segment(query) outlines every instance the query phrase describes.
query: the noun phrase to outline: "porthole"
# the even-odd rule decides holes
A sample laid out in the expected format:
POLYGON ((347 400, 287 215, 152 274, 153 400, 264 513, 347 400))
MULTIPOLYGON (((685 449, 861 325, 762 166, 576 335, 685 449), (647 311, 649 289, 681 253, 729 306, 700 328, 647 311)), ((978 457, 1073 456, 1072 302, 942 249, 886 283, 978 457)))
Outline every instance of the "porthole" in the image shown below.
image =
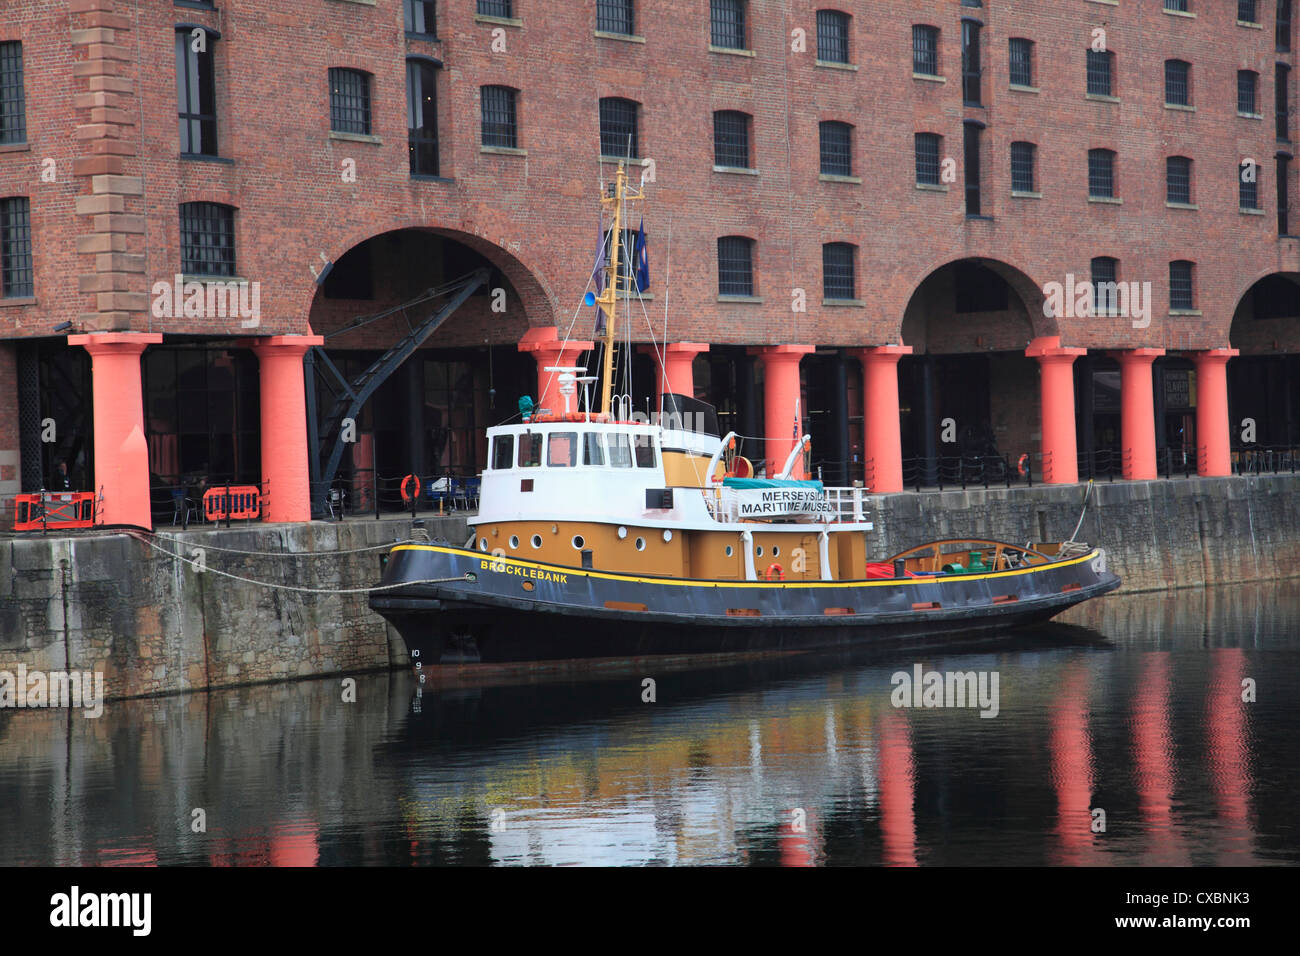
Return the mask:
POLYGON ((575 550, 582 550, 585 546, 585 541, 582 535, 575 535, 572 539, 572 545, 575 550))
POLYGON ((671 529, 665 529, 663 533, 663 540, 666 542, 671 542, 673 535, 671 529))
POLYGON ((511 549, 517 549, 519 546, 519 539, 517 535, 512 535, 509 540, 509 542, 511 549))
POLYGON ((617 531, 618 538, 621 540, 626 538, 628 533, 626 527, 620 526, 617 531))
POLYGON ((535 549, 540 549, 542 545, 542 537, 538 534, 534 534, 531 539, 531 546, 535 549))
POLYGON ((772 548, 772 557, 779 557, 780 553, 780 549, 779 545, 774 545, 772 548))
POLYGON ((635 540, 635 544, 636 550, 641 551, 645 549, 646 544, 645 539, 641 537, 637 537, 635 540))
POLYGON ((760 545, 755 548, 755 553, 757 557, 763 557, 763 547, 760 545))
POLYGON ((728 545, 725 549, 725 556, 729 557, 733 556, 734 552, 732 545, 728 545))
POLYGON ((481 551, 486 552, 488 549, 488 543, 486 538, 480 538, 479 545, 481 551))

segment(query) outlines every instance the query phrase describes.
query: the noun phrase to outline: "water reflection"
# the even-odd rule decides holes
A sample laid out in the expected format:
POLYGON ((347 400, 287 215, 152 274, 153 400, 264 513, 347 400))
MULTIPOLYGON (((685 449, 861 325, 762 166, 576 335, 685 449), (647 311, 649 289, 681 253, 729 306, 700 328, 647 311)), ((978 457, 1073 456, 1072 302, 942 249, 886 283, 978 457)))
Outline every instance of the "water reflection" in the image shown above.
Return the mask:
POLYGON ((346 702, 338 679, 110 704, 101 720, 41 711, 0 711, 0 864, 170 865, 715 864, 779 865, 1174 864, 1300 862, 1293 823, 1300 724, 1289 702, 1300 688, 1300 600, 1288 586, 1115 597, 1073 611, 1069 622, 966 652, 868 653, 671 670, 644 665, 596 680, 550 679, 419 688, 407 673, 360 677, 355 704, 346 702), (894 708, 890 675, 918 663, 933 671, 998 671, 1002 698, 996 719, 981 718, 977 709, 894 708), (655 703, 642 702, 642 677, 657 680, 655 703), (1259 702, 1241 700, 1247 677, 1259 683, 1259 702))

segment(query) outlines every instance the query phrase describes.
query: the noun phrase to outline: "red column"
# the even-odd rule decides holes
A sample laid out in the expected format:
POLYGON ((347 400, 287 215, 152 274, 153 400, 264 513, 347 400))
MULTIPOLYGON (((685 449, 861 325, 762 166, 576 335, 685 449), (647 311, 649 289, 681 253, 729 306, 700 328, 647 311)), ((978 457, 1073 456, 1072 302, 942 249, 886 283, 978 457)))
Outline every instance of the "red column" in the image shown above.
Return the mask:
MULTIPOLYGON (((812 353, 816 347, 801 345, 778 345, 751 349, 750 353, 761 358, 764 364, 765 380, 765 453, 767 464, 766 476, 770 478, 776 477, 794 447, 797 433, 801 432, 795 421, 796 406, 801 393, 799 362, 804 355, 812 353)), ((800 470, 797 466, 792 477, 800 477, 800 470)))
POLYGON ((1202 476, 1229 476, 1231 472, 1230 439, 1231 426, 1229 420, 1226 369, 1227 361, 1240 353, 1235 349, 1215 349, 1196 353, 1194 359, 1196 367, 1197 445, 1198 474, 1202 476))
POLYGON ((897 368, 900 357, 913 353, 911 346, 888 345, 879 347, 849 350, 861 363, 863 375, 864 435, 864 485, 878 494, 903 491, 901 451, 899 393, 897 368))
MULTIPOLYGON (((556 326, 528 328, 517 347, 519 351, 532 354, 537 365, 538 383, 535 408, 546 409, 555 414, 562 414, 564 410, 564 399, 559 393, 559 374, 545 371, 547 367, 573 366, 580 360, 582 352, 594 349, 594 342, 570 340, 566 343, 560 341, 556 326)), ((580 385, 573 399, 572 411, 578 411, 582 393, 580 385)), ((598 394, 593 388, 592 394, 593 408, 598 404, 598 394)), ((599 369, 588 367, 588 374, 595 375, 599 373, 599 369)))
POLYGON ((1041 438, 1043 482, 1050 484, 1074 483, 1078 481, 1075 404, 1073 369, 1075 358, 1086 353, 1086 349, 1061 347, 1059 336, 1035 338, 1026 350, 1027 357, 1038 359, 1040 366, 1041 438))
POLYGON ((148 345, 162 343, 162 334, 115 332, 69 335, 68 344, 83 346, 92 358, 92 382, 94 437, 94 487, 90 490, 103 492, 102 518, 103 524, 130 524, 152 529, 149 489, 148 447, 143 431, 143 410, 140 356, 148 345))
POLYGON ((666 380, 668 392, 694 397, 693 360, 699 354, 709 351, 710 345, 703 343, 681 342, 659 346, 645 345, 639 347, 640 353, 653 356, 656 362, 655 401, 656 410, 660 406, 666 380))
POLYGON ((310 521, 311 513, 303 357, 308 348, 323 344, 323 337, 312 335, 278 335, 259 340, 253 347, 260 366, 261 465, 266 501, 262 519, 269 522, 310 521))
POLYGON ((1155 438, 1152 366, 1154 359, 1165 354, 1165 349, 1141 348, 1113 353, 1121 367, 1121 448, 1124 478, 1130 480, 1151 480, 1157 476, 1155 438))

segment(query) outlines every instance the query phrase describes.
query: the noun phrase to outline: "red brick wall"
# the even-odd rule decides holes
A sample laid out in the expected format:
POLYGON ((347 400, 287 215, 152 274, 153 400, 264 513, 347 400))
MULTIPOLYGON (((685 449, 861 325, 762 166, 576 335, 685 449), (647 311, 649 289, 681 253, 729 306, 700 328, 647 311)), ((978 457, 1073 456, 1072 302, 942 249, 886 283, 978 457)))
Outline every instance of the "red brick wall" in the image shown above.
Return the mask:
MULTIPOLYGON (((166 332, 305 332, 317 290, 310 269, 389 229, 421 226, 464 238, 492 258, 518 292, 508 317, 459 315, 434 344, 515 341, 524 325, 569 324, 586 283, 596 218, 597 97, 617 94, 642 101, 641 153, 657 160, 648 213, 656 291, 662 296, 672 229, 672 338, 707 342, 865 345, 899 341, 906 306, 923 280, 942 264, 973 255, 1001 260, 1024 277, 1023 289, 1086 274, 1095 254, 1119 258, 1121 280, 1152 281, 1159 304, 1150 328, 1136 331, 1127 319, 1030 319, 1034 334, 1061 333, 1066 345, 1198 348, 1227 345, 1231 316, 1249 284, 1272 271, 1300 271, 1300 242, 1275 237, 1271 104, 1275 60, 1270 4, 1261 4, 1265 30, 1238 28, 1232 3, 1198 4, 1197 18, 1169 16, 1155 0, 1109 4, 1052 0, 994 0, 975 10, 952 0, 843 0, 835 5, 853 15, 852 72, 815 66, 815 7, 811 0, 750 2, 752 58, 708 52, 707 4, 674 0, 638 4, 642 44, 596 38, 592 5, 550 0, 517 0, 522 27, 503 27, 507 51, 491 51, 493 24, 475 22, 473 0, 439 3, 440 44, 405 39, 398 0, 218 0, 216 12, 122 0, 13 0, 0 11, 0 39, 24 40, 30 148, 0 154, 0 194, 32 196, 38 303, 0 309, 0 334, 25 337, 106 308, 78 280, 98 268, 93 254, 75 252, 90 219, 73 213, 74 197, 90 194, 90 175, 72 176, 72 159, 97 154, 75 131, 93 120, 91 106, 73 106, 92 69, 73 64, 105 54, 71 37, 95 12, 127 18, 111 45, 112 69, 132 81, 130 93, 114 94, 111 139, 129 143, 121 172, 143 178, 144 198, 127 197, 126 208, 144 214, 142 234, 126 233, 125 252, 144 256, 143 273, 128 272, 124 292, 139 294, 179 270, 177 203, 205 198, 237 205, 238 273, 262 284, 262 325, 150 317, 148 310, 125 310, 131 327, 166 332), (222 31, 216 44, 221 153, 233 164, 178 160, 172 27, 178 22, 202 22, 222 31), (966 220, 960 179, 947 194, 914 189, 912 136, 918 130, 940 133, 960 168, 963 118, 984 121, 984 220, 966 220), (443 57, 439 97, 445 183, 411 181, 406 161, 404 53, 443 57), (327 76, 330 66, 359 67, 373 73, 375 145, 330 139, 327 76), (521 157, 480 154, 478 88, 488 82, 518 87, 521 157), (757 238, 757 305, 717 302, 715 240, 729 233, 757 238), (737 108, 753 114, 754 177, 712 171, 711 112, 737 108), (820 246, 831 240, 857 243, 860 308, 822 308, 820 246), (834 118, 856 123, 854 165, 862 185, 818 181, 817 121, 834 118), (959 20, 965 14, 984 20, 985 109, 962 107, 959 20), (1118 105, 1084 97, 1084 55, 1093 27, 1104 25, 1117 59, 1118 105), (1093 145, 1117 149, 1119 206, 1087 203, 1086 150, 1093 145), (940 26, 942 85, 911 78, 911 27, 915 21, 940 26), (1167 262, 1178 257, 1196 261, 1198 317, 1167 315, 1167 262), (1198 211, 1165 208, 1164 156, 1192 156, 1198 211), (1035 40, 1038 94, 1008 91, 1006 40, 1013 35, 1035 40), (1162 60, 1173 55, 1192 61, 1195 113, 1164 109, 1162 60), (1010 197, 1009 143, 1037 142, 1039 200, 1010 197), (1260 190, 1265 216, 1242 216, 1236 207, 1235 164, 1246 155, 1264 161, 1260 190), (1236 117, 1235 70, 1257 69, 1264 121, 1236 117), (59 181, 39 183, 39 160, 54 158, 59 181), (808 312, 791 313, 793 288, 807 290, 808 312), (796 27, 808 32, 808 52, 789 52, 796 27), (343 159, 357 161, 357 183, 340 177, 343 159)), ((1287 344, 1300 348, 1300 332, 1291 325, 1287 344)))

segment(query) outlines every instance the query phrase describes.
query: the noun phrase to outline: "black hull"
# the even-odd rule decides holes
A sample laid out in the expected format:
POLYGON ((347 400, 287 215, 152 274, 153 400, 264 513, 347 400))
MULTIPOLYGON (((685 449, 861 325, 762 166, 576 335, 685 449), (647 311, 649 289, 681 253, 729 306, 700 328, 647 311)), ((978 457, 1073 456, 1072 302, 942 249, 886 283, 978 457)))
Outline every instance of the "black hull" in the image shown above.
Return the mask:
POLYGON ((382 584, 436 580, 372 593, 369 605, 395 626, 415 660, 428 664, 475 661, 498 662, 579 658, 624 658, 663 655, 774 653, 834 648, 861 642, 883 645, 969 642, 1014 627, 1044 622, 1067 608, 1118 588, 1121 580, 1105 570, 1101 552, 1034 568, 983 574, 853 582, 695 582, 604 573, 489 556, 460 548, 429 545, 397 547, 389 557, 382 584))

